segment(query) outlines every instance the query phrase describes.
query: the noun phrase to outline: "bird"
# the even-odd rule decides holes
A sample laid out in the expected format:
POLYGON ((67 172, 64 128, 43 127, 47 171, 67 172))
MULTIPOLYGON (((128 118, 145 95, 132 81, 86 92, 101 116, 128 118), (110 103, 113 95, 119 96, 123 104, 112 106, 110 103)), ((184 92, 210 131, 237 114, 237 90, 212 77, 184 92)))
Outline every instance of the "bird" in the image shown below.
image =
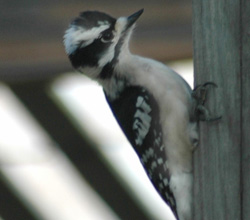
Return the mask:
POLYGON ((158 61, 130 53, 129 44, 136 22, 143 13, 144 8, 128 16, 123 16, 115 18, 106 13, 98 11, 84 11, 74 18, 65 32, 63 39, 66 53, 74 69, 99 83, 103 88, 106 100, 114 116, 137 155, 149 178, 155 188, 164 201, 168 204, 177 220, 191 220, 193 201, 192 193, 193 187, 192 154, 198 144, 199 138, 197 125, 199 118, 197 109, 201 112, 203 108, 196 108, 199 97, 195 96, 200 87, 194 92, 186 81, 177 73, 169 67, 158 61))

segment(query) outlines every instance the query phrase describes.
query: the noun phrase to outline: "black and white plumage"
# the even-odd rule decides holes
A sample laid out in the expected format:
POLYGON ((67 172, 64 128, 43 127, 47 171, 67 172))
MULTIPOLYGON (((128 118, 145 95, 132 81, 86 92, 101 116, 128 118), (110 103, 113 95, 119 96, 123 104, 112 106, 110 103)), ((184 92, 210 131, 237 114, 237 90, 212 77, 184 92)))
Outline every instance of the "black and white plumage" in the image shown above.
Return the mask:
POLYGON ((141 10, 130 16, 116 19, 104 13, 96 11, 89 11, 81 13, 70 25, 64 36, 65 48, 73 67, 102 85, 108 103, 115 117, 127 138, 135 150, 151 181, 156 189, 172 210, 178 220, 191 220, 192 212, 192 152, 198 140, 197 124, 194 112, 195 101, 192 97, 192 90, 184 80, 175 72, 163 64, 153 60, 131 54, 129 50, 129 41, 135 22, 144 11, 141 10))
POLYGON ((176 216, 176 206, 174 197, 169 187, 169 179, 170 177, 166 162, 167 161, 167 157, 164 151, 165 147, 163 142, 162 131, 159 115, 159 109, 155 99, 150 93, 143 88, 138 86, 132 86, 124 89, 119 98, 112 101, 106 95, 106 98, 120 126, 131 144, 134 148, 142 163, 148 176, 157 190, 165 201, 169 204, 176 216), (127 114, 127 118, 123 116, 127 114))

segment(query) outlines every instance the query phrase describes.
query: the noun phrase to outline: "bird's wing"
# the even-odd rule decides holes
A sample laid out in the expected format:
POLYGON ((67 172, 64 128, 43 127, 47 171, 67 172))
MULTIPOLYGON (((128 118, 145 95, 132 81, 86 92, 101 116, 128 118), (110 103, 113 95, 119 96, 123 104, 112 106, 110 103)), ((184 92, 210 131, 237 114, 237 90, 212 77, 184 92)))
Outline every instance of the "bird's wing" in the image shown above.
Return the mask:
POLYGON ((167 165, 167 157, 163 140, 162 128, 160 124, 160 119, 159 108, 155 99, 147 90, 139 86, 132 86, 124 89, 116 99, 112 100, 105 94, 108 103, 118 123, 129 141, 135 150, 146 172, 156 189, 172 210, 177 218, 176 204, 173 193, 170 191, 169 180, 170 174, 167 165))

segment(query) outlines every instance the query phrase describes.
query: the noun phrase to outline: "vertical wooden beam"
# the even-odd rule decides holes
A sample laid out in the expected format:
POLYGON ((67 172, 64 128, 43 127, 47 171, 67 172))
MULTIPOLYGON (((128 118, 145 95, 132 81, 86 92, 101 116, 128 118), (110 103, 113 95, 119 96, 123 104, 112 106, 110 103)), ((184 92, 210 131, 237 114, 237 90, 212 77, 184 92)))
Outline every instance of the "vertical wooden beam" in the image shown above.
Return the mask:
POLYGON ((250 87, 250 41, 249 37, 250 25, 249 17, 250 13, 250 4, 248 0, 193 0, 193 28, 195 83, 200 84, 209 81, 215 82, 219 88, 210 90, 207 105, 212 113, 223 116, 222 120, 212 123, 200 122, 200 146, 194 154, 194 220, 209 220, 213 219, 226 220, 245 220, 250 219, 250 195, 249 191, 250 185, 250 137, 250 95, 249 91, 250 87))
POLYGON ((250 0, 242 0, 241 7, 241 19, 242 23, 241 30, 241 40, 242 44, 241 49, 241 66, 242 88, 242 146, 242 220, 250 220, 250 0))

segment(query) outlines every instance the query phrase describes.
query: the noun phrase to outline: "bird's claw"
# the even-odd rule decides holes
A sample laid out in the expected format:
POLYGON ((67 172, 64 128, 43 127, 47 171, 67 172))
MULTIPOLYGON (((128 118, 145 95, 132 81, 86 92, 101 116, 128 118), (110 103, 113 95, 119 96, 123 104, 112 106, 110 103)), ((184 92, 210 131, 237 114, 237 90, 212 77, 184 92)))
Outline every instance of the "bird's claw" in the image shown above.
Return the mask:
POLYGON ((211 86, 212 86, 216 88, 219 86, 213 82, 207 82, 201 85, 196 86, 193 91, 192 96, 194 98, 197 100, 198 104, 204 105, 205 104, 208 88, 206 87, 211 86))
POLYGON ((192 97, 196 100, 196 103, 195 114, 198 119, 198 120, 203 121, 209 121, 209 122, 218 120, 222 118, 222 116, 214 116, 216 117, 211 116, 208 110, 204 105, 207 98, 208 88, 208 86, 212 86, 216 88, 218 87, 217 84, 216 84, 212 82, 206 82, 205 84, 199 85, 195 87, 192 93, 192 97))

